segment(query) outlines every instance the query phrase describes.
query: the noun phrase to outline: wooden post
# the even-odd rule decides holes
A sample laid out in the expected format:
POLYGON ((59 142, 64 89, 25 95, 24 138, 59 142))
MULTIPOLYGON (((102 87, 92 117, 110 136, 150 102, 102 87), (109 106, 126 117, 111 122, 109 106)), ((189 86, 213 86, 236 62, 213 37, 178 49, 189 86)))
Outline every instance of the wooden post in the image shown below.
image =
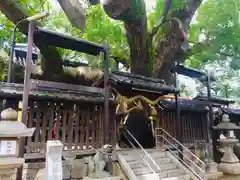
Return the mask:
POLYGON ((104 144, 108 144, 110 143, 109 138, 110 133, 109 116, 109 87, 108 83, 109 79, 109 64, 108 53, 108 49, 109 48, 105 47, 104 52, 104 144))
MULTIPOLYGON (((36 26, 35 27, 35 22, 31 21, 29 22, 28 37, 28 45, 26 63, 25 67, 24 84, 22 108, 22 114, 21 121, 26 125, 27 120, 28 102, 28 98, 30 90, 30 84, 31 66, 32 55, 33 43, 33 37, 36 26)), ((24 155, 25 147, 25 138, 21 138, 20 140, 19 155, 21 157, 25 156, 24 155)), ((17 180, 21 180, 22 178, 22 167, 18 169, 17 176, 17 180)))

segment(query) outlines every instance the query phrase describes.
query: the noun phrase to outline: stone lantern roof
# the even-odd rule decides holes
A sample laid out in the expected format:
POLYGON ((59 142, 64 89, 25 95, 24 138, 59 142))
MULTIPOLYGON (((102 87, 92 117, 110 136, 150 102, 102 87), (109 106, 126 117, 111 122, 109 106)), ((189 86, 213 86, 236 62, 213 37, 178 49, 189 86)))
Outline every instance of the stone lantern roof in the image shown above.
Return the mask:
POLYGON ((238 126, 235 124, 231 122, 230 121, 229 116, 228 114, 224 114, 222 118, 222 122, 217 125, 218 126, 213 126, 214 129, 219 130, 240 130, 240 126, 238 126))
POLYGON ((11 108, 7 108, 9 109, 6 109, 1 112, 1 116, 2 120, 0 122, 0 137, 25 137, 32 136, 32 135, 34 132, 35 128, 27 128, 22 122, 16 121, 17 119, 17 112, 11 108))

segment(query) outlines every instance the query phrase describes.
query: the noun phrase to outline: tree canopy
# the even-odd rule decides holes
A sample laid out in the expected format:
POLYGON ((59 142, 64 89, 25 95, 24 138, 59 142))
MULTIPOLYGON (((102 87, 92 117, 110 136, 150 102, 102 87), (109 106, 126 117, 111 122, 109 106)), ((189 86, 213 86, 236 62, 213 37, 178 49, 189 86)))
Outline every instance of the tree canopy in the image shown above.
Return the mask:
POLYGON ((239 21, 240 5, 240 1, 230 0, 226 3, 226 1, 220 0, 219 1, 213 0, 209 0, 204 3, 201 6, 198 10, 195 21, 191 24, 190 28, 189 37, 192 47, 189 52, 186 59, 185 64, 192 67, 200 69, 207 69, 215 71, 217 77, 217 81, 214 86, 217 91, 218 95, 231 97, 234 98, 239 97, 238 88, 239 90, 239 77, 240 61, 239 57, 240 49, 240 28, 239 21))
MULTIPOLYGON (((170 70, 174 61, 184 63, 188 66, 196 68, 205 68, 210 65, 220 69, 224 66, 224 73, 219 74, 220 81, 215 85, 219 92, 223 94, 223 87, 225 87, 223 79, 237 79, 235 75, 239 75, 240 62, 239 57, 240 50, 239 49, 239 14, 240 2, 235 0, 229 0, 227 4, 224 0, 208 0, 202 3, 202 0, 188 0, 184 1, 172 0, 156 0, 156 6, 150 11, 146 9, 146 5, 147 1, 141 0, 137 1, 133 0, 109 0, 100 5, 99 1, 81 0, 77 1, 69 0, 65 1, 59 0, 55 1, 60 5, 61 9, 56 8, 56 4, 51 1, 33 0, 2 0, 0 3, 0 19, 1 23, 0 30, 0 46, 3 47, 10 42, 11 33, 14 25, 19 20, 37 13, 44 10, 50 12, 50 17, 40 22, 42 27, 69 34, 73 36, 101 43, 107 43, 110 47, 111 66, 113 66, 116 62, 120 62, 134 73, 153 76, 165 79, 167 83, 171 81, 171 75, 170 70), (194 21, 192 21, 194 14, 195 16, 194 21)), ((102 63, 99 58, 92 57, 69 51, 51 47, 46 47, 40 42, 35 42, 36 46, 40 49, 42 55, 41 64, 44 77, 50 80, 61 79, 63 71, 62 62, 66 57, 73 61, 80 60, 87 60, 90 65, 96 67, 101 67, 102 63), (53 69, 52 62, 56 65, 53 69)), ((20 33, 17 34, 18 42, 26 42, 25 36, 27 24, 22 24, 19 28, 20 33)))

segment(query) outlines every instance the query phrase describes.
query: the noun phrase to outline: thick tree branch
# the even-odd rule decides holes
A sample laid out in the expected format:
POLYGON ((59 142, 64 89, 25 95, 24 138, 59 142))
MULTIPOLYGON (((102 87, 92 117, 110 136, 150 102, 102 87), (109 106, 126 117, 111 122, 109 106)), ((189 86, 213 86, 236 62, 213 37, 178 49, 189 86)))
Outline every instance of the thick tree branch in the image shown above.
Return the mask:
POLYGON ((82 4, 77 0, 57 0, 67 17, 74 27, 78 28, 82 31, 84 31, 85 25, 85 9, 84 9, 82 4))
MULTIPOLYGON (((38 47, 40 51, 43 56, 43 61, 42 63, 44 68, 43 69, 45 75, 51 79, 51 77, 54 78, 53 76, 56 74, 62 73, 62 63, 61 58, 56 49, 57 48, 47 46, 41 42, 41 39, 34 39, 34 44, 38 47), (54 69, 52 65, 52 64, 54 64, 54 69)), ((29 16, 28 15, 26 11, 14 0, 1 0, 0 3, 0 11, 11 21, 15 24, 20 21, 20 20, 25 18, 29 16)), ((19 26, 20 31, 26 35, 27 35, 28 29, 28 23, 21 23, 19 26)))
POLYGON ((116 20, 122 20, 124 23, 129 46, 130 47, 131 63, 131 70, 133 73, 145 75, 149 75, 148 58, 148 51, 147 22, 146 9, 144 0, 107 0, 102 2, 102 5, 107 15, 112 18, 116 20))
POLYGON ((175 61, 184 61, 183 57, 184 57, 186 49, 188 48, 188 41, 186 41, 187 37, 188 29, 191 21, 197 9, 200 5, 202 1, 203 0, 188 0, 185 8, 184 9, 180 9, 176 11, 171 13, 171 19, 176 19, 176 21, 170 21, 169 25, 169 29, 165 36, 165 40, 158 43, 157 54, 155 62, 155 67, 154 71, 156 76, 165 79, 167 83, 171 83, 172 78, 172 74, 168 69, 172 67, 172 63, 175 61), (185 46, 183 49, 183 45, 185 46))
POLYGON ((168 13, 169 12, 171 8, 172 0, 165 0, 164 5, 163 11, 160 17, 158 22, 157 23, 155 27, 154 26, 150 34, 150 35, 149 39, 150 37, 150 42, 151 42, 154 36, 155 36, 159 29, 165 21, 167 17, 168 13))

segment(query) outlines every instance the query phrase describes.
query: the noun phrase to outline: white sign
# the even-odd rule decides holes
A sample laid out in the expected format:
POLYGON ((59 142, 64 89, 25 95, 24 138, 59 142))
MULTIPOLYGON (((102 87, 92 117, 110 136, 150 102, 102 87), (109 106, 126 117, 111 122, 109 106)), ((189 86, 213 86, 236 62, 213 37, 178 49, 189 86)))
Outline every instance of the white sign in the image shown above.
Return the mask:
POLYGON ((17 142, 13 140, 11 141, 3 140, 1 141, 0 142, 0 157, 1 155, 3 156, 10 155, 14 155, 16 154, 17 142))
POLYGON ((47 141, 46 161, 46 180, 62 180, 62 154, 63 144, 58 140, 54 141, 47 141))

